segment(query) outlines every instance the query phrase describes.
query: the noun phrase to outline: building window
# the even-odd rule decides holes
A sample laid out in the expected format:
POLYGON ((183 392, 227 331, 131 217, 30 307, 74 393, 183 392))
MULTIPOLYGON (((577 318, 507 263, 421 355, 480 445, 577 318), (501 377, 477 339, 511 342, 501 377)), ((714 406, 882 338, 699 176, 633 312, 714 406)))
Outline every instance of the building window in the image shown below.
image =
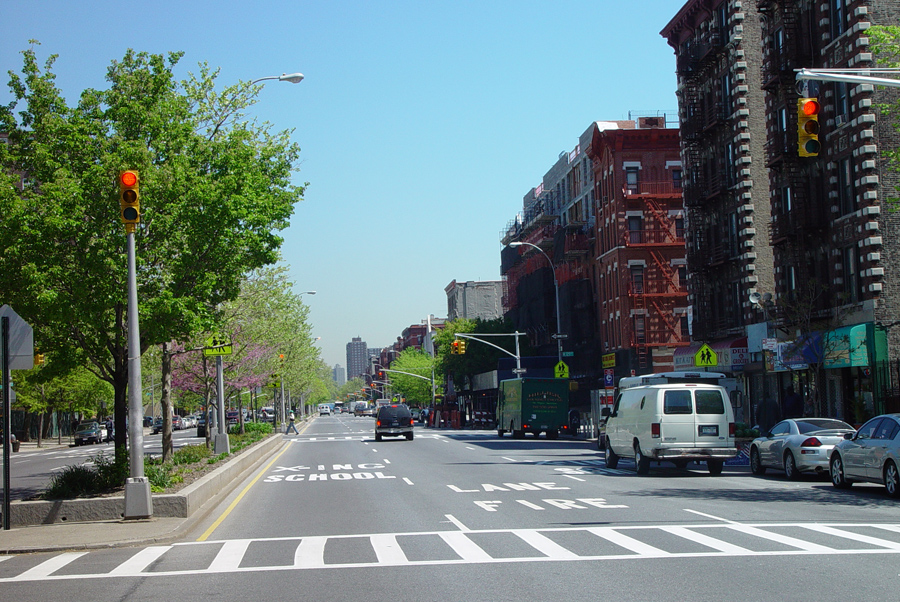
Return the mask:
POLYGON ((674 220, 675 228, 675 234, 677 239, 683 239, 685 235, 685 231, 684 218, 679 217, 674 220))
POLYGON ((733 212, 728 215, 727 247, 728 257, 736 257, 739 253, 738 217, 736 212, 733 212))
POLYGON ((848 157, 838 161, 838 179, 840 211, 841 215, 849 214, 857 209, 856 202, 856 198, 852 174, 851 159, 848 157))
POLYGON ((830 24, 832 40, 834 40, 845 32, 849 15, 844 4, 845 0, 829 0, 830 6, 830 24))
POLYGON ((676 191, 682 190, 682 169, 672 169, 672 176, 673 186, 676 191))
POLYGON ((631 274, 632 289, 635 294, 643 294, 644 290, 643 288, 644 278, 644 266, 633 266, 630 268, 631 274))
POLYGON ((646 344, 646 335, 645 316, 641 315, 635 315, 634 318, 635 340, 636 344, 646 344))
POLYGON ((726 73, 725 75, 721 76, 721 85, 722 117, 724 119, 729 119, 733 111, 731 90, 730 75, 726 73))
POLYGON ((640 244, 642 241, 642 218, 638 216, 632 216, 628 218, 629 242, 632 244, 640 244))
POLYGON ((859 273, 858 258, 856 248, 851 246, 843 249, 843 278, 845 297, 845 302, 850 303, 859 301, 859 273))
POLYGON ((772 35, 772 48, 775 59, 780 66, 783 59, 784 49, 784 32, 782 28, 777 28, 772 35))
POLYGON ((735 155, 734 146, 733 142, 728 142, 726 146, 726 164, 725 168, 726 184, 729 187, 736 185, 735 155))
POLYGON ((838 127, 848 123, 850 119, 850 108, 848 86, 847 82, 834 82, 835 113, 835 126, 838 127))
POLYGON ((743 301, 742 286, 740 282, 733 282, 731 286, 731 307, 730 326, 740 325, 742 322, 742 305, 743 301))
POLYGON ((680 319, 680 333, 682 338, 686 339, 690 339, 690 334, 689 321, 687 315, 682 315, 680 319))
POLYGON ((677 268, 679 289, 683 290, 687 290, 687 270, 686 266, 682 265, 677 268))
POLYGON ((639 167, 628 167, 625 169, 626 179, 626 186, 627 194, 637 194, 639 185, 639 167))

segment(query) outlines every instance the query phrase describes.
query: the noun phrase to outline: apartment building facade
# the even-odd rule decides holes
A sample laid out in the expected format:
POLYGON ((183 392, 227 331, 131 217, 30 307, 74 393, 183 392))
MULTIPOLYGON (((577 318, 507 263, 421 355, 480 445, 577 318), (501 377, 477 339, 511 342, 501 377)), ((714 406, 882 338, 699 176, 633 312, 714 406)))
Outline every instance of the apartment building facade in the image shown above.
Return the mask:
POLYGON ((870 0, 694 0, 687 2, 661 33, 675 50, 685 180, 686 229, 694 346, 686 350, 680 367, 690 367, 693 349, 700 343, 719 344, 731 361, 724 371, 743 378, 748 402, 744 419, 755 421, 757 407, 765 401, 779 402, 788 383, 798 386, 810 403, 807 411, 857 422, 865 415, 886 410, 896 396, 896 343, 889 331, 897 317, 898 257, 884 240, 896 239, 898 220, 885 206, 885 192, 898 184, 881 153, 887 148, 896 148, 897 134, 875 108, 878 102, 898 97, 893 90, 876 90, 872 85, 814 81, 797 85, 796 68, 863 68, 875 65, 865 32, 871 24, 892 24, 900 21, 900 2, 870 0), (798 99, 810 97, 820 102, 819 152, 808 156, 798 150, 798 99), (742 366, 733 362, 743 353, 742 366))
POLYGON ((604 370, 613 370, 613 383, 623 376, 674 370, 674 351, 689 344, 687 275, 684 232, 684 211, 682 197, 683 176, 678 129, 666 128, 665 116, 637 119, 636 128, 623 129, 594 126, 588 154, 592 161, 596 191, 595 254, 592 268, 599 342, 602 346, 604 370))

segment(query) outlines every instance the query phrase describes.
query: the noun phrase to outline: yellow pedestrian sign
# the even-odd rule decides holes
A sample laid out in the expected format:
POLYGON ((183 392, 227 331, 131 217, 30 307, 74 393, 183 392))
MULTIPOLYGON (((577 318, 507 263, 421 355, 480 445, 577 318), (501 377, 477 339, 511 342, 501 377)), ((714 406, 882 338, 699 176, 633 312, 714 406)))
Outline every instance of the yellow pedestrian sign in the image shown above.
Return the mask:
POLYGON ((231 355, 233 353, 232 348, 232 342, 228 336, 216 334, 206 340, 206 347, 204 350, 204 355, 209 356, 231 355))
POLYGON ((708 344, 703 344, 695 355, 694 358, 694 365, 700 367, 713 367, 718 366, 718 359, 717 354, 708 344))
POLYGON ((554 372, 556 378, 565 379, 569 379, 569 369, 568 365, 564 362, 561 361, 556 364, 554 372))

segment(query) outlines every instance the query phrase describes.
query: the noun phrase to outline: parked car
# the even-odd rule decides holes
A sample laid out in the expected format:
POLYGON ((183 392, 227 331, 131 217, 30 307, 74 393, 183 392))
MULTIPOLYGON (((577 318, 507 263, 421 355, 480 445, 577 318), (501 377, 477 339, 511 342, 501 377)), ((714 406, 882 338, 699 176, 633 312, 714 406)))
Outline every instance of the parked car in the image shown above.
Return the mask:
POLYGON ((776 424, 765 434, 753 440, 750 449, 750 470, 756 475, 763 475, 768 468, 783 470, 787 478, 793 480, 799 479, 802 472, 826 473, 829 469, 829 457, 834 446, 843 440, 844 434, 856 432, 852 426, 840 420, 825 418, 804 418, 800 419, 786 419, 776 424))
POLYGON ((375 434, 375 441, 381 441, 383 436, 405 436, 407 440, 413 440, 414 437, 413 428, 414 423, 412 415, 408 407, 404 404, 392 404, 380 406, 376 417, 375 434))
POLYGON ((172 420, 172 431, 181 430, 185 429, 183 421, 181 417, 177 415, 173 415, 172 420))
POLYGON ((94 421, 89 421, 78 424, 74 433, 74 444, 77 446, 89 443, 101 443, 104 438, 104 430, 98 422, 94 421))
POLYGON ((841 489, 849 488, 854 482, 865 482, 883 484, 890 497, 900 498, 900 433, 900 413, 880 415, 863 424, 857 432, 844 435, 844 439, 835 446, 830 457, 830 472, 833 485, 841 489))
POLYGON ((156 417, 153 422, 151 434, 156 434, 161 433, 163 429, 163 421, 162 417, 156 417))

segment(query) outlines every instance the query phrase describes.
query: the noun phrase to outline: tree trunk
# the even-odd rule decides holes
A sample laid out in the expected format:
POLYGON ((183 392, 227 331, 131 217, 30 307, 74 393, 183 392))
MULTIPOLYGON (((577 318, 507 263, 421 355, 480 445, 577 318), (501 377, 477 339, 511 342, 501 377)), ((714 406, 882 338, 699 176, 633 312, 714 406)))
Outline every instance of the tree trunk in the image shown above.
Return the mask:
POLYGON ((172 416, 173 414, 171 402, 171 355, 168 343, 162 343, 161 347, 162 349, 161 358, 162 372, 161 393, 160 400, 163 419, 162 442, 162 460, 165 462, 171 459, 173 453, 172 430, 172 416))

